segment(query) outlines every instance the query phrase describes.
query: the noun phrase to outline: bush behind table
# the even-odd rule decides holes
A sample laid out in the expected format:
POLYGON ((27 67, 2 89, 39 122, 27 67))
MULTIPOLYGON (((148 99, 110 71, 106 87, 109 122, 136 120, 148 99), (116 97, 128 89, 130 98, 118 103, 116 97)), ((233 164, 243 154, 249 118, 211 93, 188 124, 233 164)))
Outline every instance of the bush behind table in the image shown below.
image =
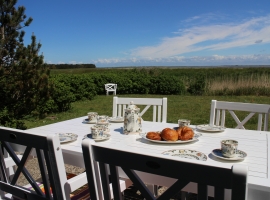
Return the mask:
MULTIPOLYGON (((98 111, 105 114, 111 115, 112 109, 112 95, 105 97, 104 83, 118 83, 117 96, 150 97, 168 97, 168 122, 176 122, 177 118, 181 117, 193 119, 193 123, 197 124, 202 123, 207 123, 209 116, 211 99, 257 103, 269 103, 269 82, 270 68, 262 67, 252 68, 160 68, 148 68, 120 69, 116 68, 108 69, 87 69, 51 70, 51 81, 55 83, 54 92, 50 101, 42 107, 48 115, 44 116, 57 115, 59 121, 85 115, 87 111, 98 111)), ((49 120, 41 120, 40 125, 54 122, 49 120)), ((29 122, 29 127, 36 126, 29 122)), ((38 118, 32 121, 39 121, 38 118)))
POLYGON ((200 69, 188 68, 181 69, 175 68, 136 68, 134 69, 90 69, 88 72, 80 73, 80 70, 63 70, 61 74, 58 69, 55 74, 53 70, 52 71, 51 81, 54 83, 55 94, 54 92, 52 98, 56 105, 54 109, 61 111, 69 109, 69 103, 72 102, 85 99, 91 99, 96 95, 105 95, 104 83, 117 83, 117 94, 145 94, 184 95, 188 94, 193 95, 248 95, 262 95, 266 96, 270 94, 270 68, 198 68, 200 69), (62 92, 68 94, 63 97, 62 92))

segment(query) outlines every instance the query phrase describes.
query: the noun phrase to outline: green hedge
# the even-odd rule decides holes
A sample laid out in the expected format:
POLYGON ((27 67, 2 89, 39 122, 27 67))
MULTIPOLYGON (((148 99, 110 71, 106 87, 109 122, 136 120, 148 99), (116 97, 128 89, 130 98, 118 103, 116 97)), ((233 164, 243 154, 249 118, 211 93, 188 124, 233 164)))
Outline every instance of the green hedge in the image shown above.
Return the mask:
POLYGON ((91 100, 96 95, 105 95, 105 83, 117 83, 117 94, 183 94, 186 92, 185 87, 182 81, 176 77, 167 75, 154 75, 148 72, 150 71, 145 69, 138 70, 134 70, 123 70, 123 72, 119 72, 115 73, 111 72, 107 72, 102 74, 98 73, 88 74, 63 74, 51 75, 50 80, 53 86, 51 89, 51 95, 50 100, 46 102, 43 106, 39 107, 40 113, 60 112, 69 110, 72 102, 87 99, 91 100))
POLYGON ((209 81, 230 77, 237 81, 239 79, 256 75, 259 78, 270 73, 270 69, 243 69, 245 70, 231 68, 229 69, 220 68, 204 69, 157 69, 135 68, 133 69, 121 69, 101 70, 90 73, 77 73, 73 74, 69 73, 55 74, 51 75, 50 80, 53 86, 50 99, 46 104, 44 103, 39 109, 44 112, 61 112, 70 109, 71 103, 75 101, 83 100, 87 99, 91 100, 96 95, 104 95, 106 94, 104 86, 107 83, 117 83, 117 94, 148 94, 177 95, 181 94, 200 95, 268 95, 270 91, 269 87, 240 88, 230 89, 224 88, 220 90, 210 91, 209 88, 209 81))

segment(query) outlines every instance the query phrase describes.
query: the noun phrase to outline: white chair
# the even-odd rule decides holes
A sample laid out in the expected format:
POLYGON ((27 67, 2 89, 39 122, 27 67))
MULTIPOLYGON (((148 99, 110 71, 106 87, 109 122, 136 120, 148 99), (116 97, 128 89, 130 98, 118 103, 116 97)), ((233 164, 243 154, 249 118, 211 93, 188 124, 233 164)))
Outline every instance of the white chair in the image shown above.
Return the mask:
POLYGON ((225 111, 228 111, 231 115, 237 124, 238 125, 234 128, 241 129, 245 129, 244 125, 247 121, 251 119, 251 117, 255 115, 255 113, 258 113, 258 119, 257 130, 262 130, 262 126, 263 127, 263 131, 268 131, 268 122, 270 109, 270 105, 266 104, 241 103, 239 102, 228 102, 222 101, 212 100, 211 105, 210 121, 210 125, 214 125, 225 126, 225 111), (245 111, 250 113, 245 117, 245 119, 241 121, 240 121, 234 111, 245 111))
MULTIPOLYGON (((190 182, 194 182, 198 183, 198 187, 197 192, 199 200, 208 200, 207 186, 210 185, 215 187, 215 199, 222 200, 224 199, 225 189, 232 189, 231 198, 233 200, 245 200, 247 197, 247 187, 248 167, 244 165, 236 164, 230 169, 199 164, 191 161, 189 162, 182 161, 175 159, 169 159, 165 156, 161 157, 155 157, 148 155, 139 154, 132 152, 112 149, 104 147, 96 146, 88 141, 83 141, 82 146, 85 163, 87 176, 89 185, 93 185, 97 182, 93 178, 95 174, 93 163, 98 162, 99 166, 102 183, 103 193, 105 199, 110 199, 110 185, 108 181, 108 169, 105 165, 109 164, 109 169, 111 177, 111 181, 113 188, 113 194, 116 200, 123 200, 120 189, 119 180, 118 167, 121 167, 126 174, 132 181, 134 185, 138 188, 142 195, 147 200, 154 200, 155 198, 153 194, 148 189, 134 170, 163 176, 177 179, 175 183, 165 191, 162 195, 157 198, 160 200, 167 200, 172 197, 190 182)), ((90 192, 91 200, 99 200, 98 192, 94 193, 90 192)))
POLYGON ((116 96, 117 84, 112 83, 108 83, 106 84, 105 85, 106 95, 109 95, 109 92, 113 92, 114 96, 115 94, 116 96))
POLYGON ((130 103, 132 101, 133 101, 135 105, 146 105, 142 111, 141 109, 141 116, 151 107, 149 106, 153 106, 153 122, 161 122, 166 123, 167 121, 167 98, 126 98, 114 97, 113 100, 113 117, 123 117, 124 115, 124 111, 130 103))
POLYGON ((24 131, 10 128, 0 127, 0 140, 1 144, 0 153, 0 157, 1 161, 0 166, 0 199, 53 199, 67 200, 73 198, 78 199, 82 196, 89 196, 89 191, 94 190, 94 186, 88 190, 87 180, 85 172, 67 180, 67 176, 66 172, 59 138, 56 134, 45 136, 31 134, 24 131), (34 154, 37 158, 41 175, 41 180, 35 180, 27 169, 26 163, 32 156, 34 154), (22 186, 17 184, 18 179, 21 174, 26 178, 29 184, 22 186), (18 166, 14 174, 11 178, 8 172, 8 168, 14 165, 18 166), (21 157, 16 155, 16 145, 21 149, 25 149, 21 157), (8 152, 10 157, 6 158, 5 157, 3 150, 8 152))

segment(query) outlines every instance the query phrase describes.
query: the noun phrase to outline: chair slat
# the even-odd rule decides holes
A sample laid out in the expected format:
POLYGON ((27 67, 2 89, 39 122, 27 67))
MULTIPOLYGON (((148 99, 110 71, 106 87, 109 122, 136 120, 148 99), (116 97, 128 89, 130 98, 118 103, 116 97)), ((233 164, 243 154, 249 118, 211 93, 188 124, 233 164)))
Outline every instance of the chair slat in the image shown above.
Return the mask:
POLYGON ((210 118, 209 122, 212 127, 215 123, 216 115, 216 101, 212 101, 211 106, 210 118))
POLYGON ((127 107, 127 105, 123 105, 122 113, 122 117, 126 116, 125 115, 125 110, 127 107))
POLYGON ((48 175, 45 173, 46 169, 45 163, 44 160, 44 156, 41 150, 40 149, 36 149, 37 157, 39 164, 41 175, 42 178, 45 191, 45 194, 47 198, 51 198, 50 191, 50 187, 48 175))
POLYGON ((111 180, 113 187, 113 191, 114 197, 112 198, 121 200, 123 199, 123 195, 122 197, 119 181, 119 177, 118 170, 116 166, 111 165, 109 166, 110 168, 111 180))
POLYGON ((7 170, 6 165, 4 160, 4 156, 2 155, 4 155, 2 150, 2 146, 1 144, 0 151, 0 163, 1 161, 0 166, 0 176, 1 180, 3 180, 5 182, 9 183, 9 179, 7 175, 7 170))
POLYGON ((157 113, 156 109, 157 111, 156 107, 157 108, 154 104, 153 109, 153 122, 156 122, 157 121, 156 116, 156 111, 157 113))
POLYGON ((215 187, 214 191, 214 195, 215 199, 222 200, 224 200, 225 197, 224 196, 225 192, 224 194, 224 188, 216 187, 215 187))
POLYGON ((263 116, 264 115, 260 114, 258 116, 258 121, 257 130, 261 131, 262 125, 262 120, 263 116))
POLYGON ((10 156, 11 156, 18 167, 15 173, 11 182, 11 185, 15 185, 21 173, 21 171, 27 180, 31 185, 35 191, 36 192, 40 195, 41 195, 42 197, 43 193, 31 175, 28 171, 24 166, 27 160, 29 155, 32 150, 32 147, 26 147, 26 149, 21 160, 20 160, 14 152, 9 144, 5 142, 3 142, 3 144, 6 148, 6 149, 10 156))
POLYGON ((140 113, 141 117, 150 107, 150 105, 147 105, 140 113))
POLYGON ((108 172, 106 167, 104 163, 100 162, 99 163, 99 167, 101 174, 101 178, 103 191, 104 199, 112 199, 111 196, 109 185, 109 181, 108 172))
POLYGON ((161 122, 161 108, 162 110, 161 106, 158 106, 158 115, 157 113, 158 118, 158 122, 161 122))
POLYGON ((233 173, 232 180, 233 182, 237 182, 237 184, 233 184, 232 187, 232 199, 230 200, 246 200, 247 198, 247 188, 248 182, 247 184, 248 172, 248 167, 244 165, 234 165, 232 168, 232 175, 233 173), (239 192, 240 191, 242 192, 239 192))
POLYGON ((222 110, 221 123, 219 124, 223 127, 225 127, 225 119, 226 115, 225 110, 222 110))
POLYGON ((117 116, 120 117, 121 117, 121 115, 122 105, 118 105, 117 108, 118 106, 118 111, 117 114, 118 112, 117 116))
POLYGON ((216 125, 220 125, 220 109, 217 109, 216 118, 216 125))
POLYGON ((198 183, 198 190, 197 188, 198 192, 197 191, 198 198, 196 199, 201 200, 208 200, 208 189, 207 185, 198 183))
POLYGON ((265 114, 264 121, 264 131, 268 131, 268 126, 269 114, 265 114))
POLYGON ((124 167, 122 167, 123 170, 131 180, 136 187, 137 187, 144 197, 148 200, 155 200, 155 197, 154 196, 145 185, 144 183, 134 171, 124 167))

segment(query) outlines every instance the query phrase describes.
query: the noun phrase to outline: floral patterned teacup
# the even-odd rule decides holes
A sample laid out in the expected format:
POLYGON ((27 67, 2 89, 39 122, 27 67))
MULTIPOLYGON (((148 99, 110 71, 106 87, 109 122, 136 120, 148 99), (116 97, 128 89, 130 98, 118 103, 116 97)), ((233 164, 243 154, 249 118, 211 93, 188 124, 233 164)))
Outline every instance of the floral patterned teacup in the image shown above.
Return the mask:
POLYGON ((91 127, 91 132, 93 140, 94 139, 102 139, 103 138, 104 130, 103 129, 99 127, 93 127, 95 126, 91 127))
POLYGON ((222 155, 225 157, 233 157, 237 154, 238 142, 239 141, 229 139, 227 140, 222 140, 221 143, 221 147, 222 155))
POLYGON ((106 115, 99 115, 97 118, 97 124, 108 124, 108 118, 110 118, 106 115))
POLYGON ((98 122, 97 121, 98 113, 96 112, 89 112, 87 113, 89 122, 94 123, 98 122))
POLYGON ((179 127, 188 126, 190 125, 190 120, 186 119, 179 119, 178 122, 179 127))
POLYGON ((102 129, 104 133, 109 133, 110 131, 110 129, 109 129, 107 124, 97 124, 92 127, 91 126, 91 131, 93 127, 94 128, 102 129))

